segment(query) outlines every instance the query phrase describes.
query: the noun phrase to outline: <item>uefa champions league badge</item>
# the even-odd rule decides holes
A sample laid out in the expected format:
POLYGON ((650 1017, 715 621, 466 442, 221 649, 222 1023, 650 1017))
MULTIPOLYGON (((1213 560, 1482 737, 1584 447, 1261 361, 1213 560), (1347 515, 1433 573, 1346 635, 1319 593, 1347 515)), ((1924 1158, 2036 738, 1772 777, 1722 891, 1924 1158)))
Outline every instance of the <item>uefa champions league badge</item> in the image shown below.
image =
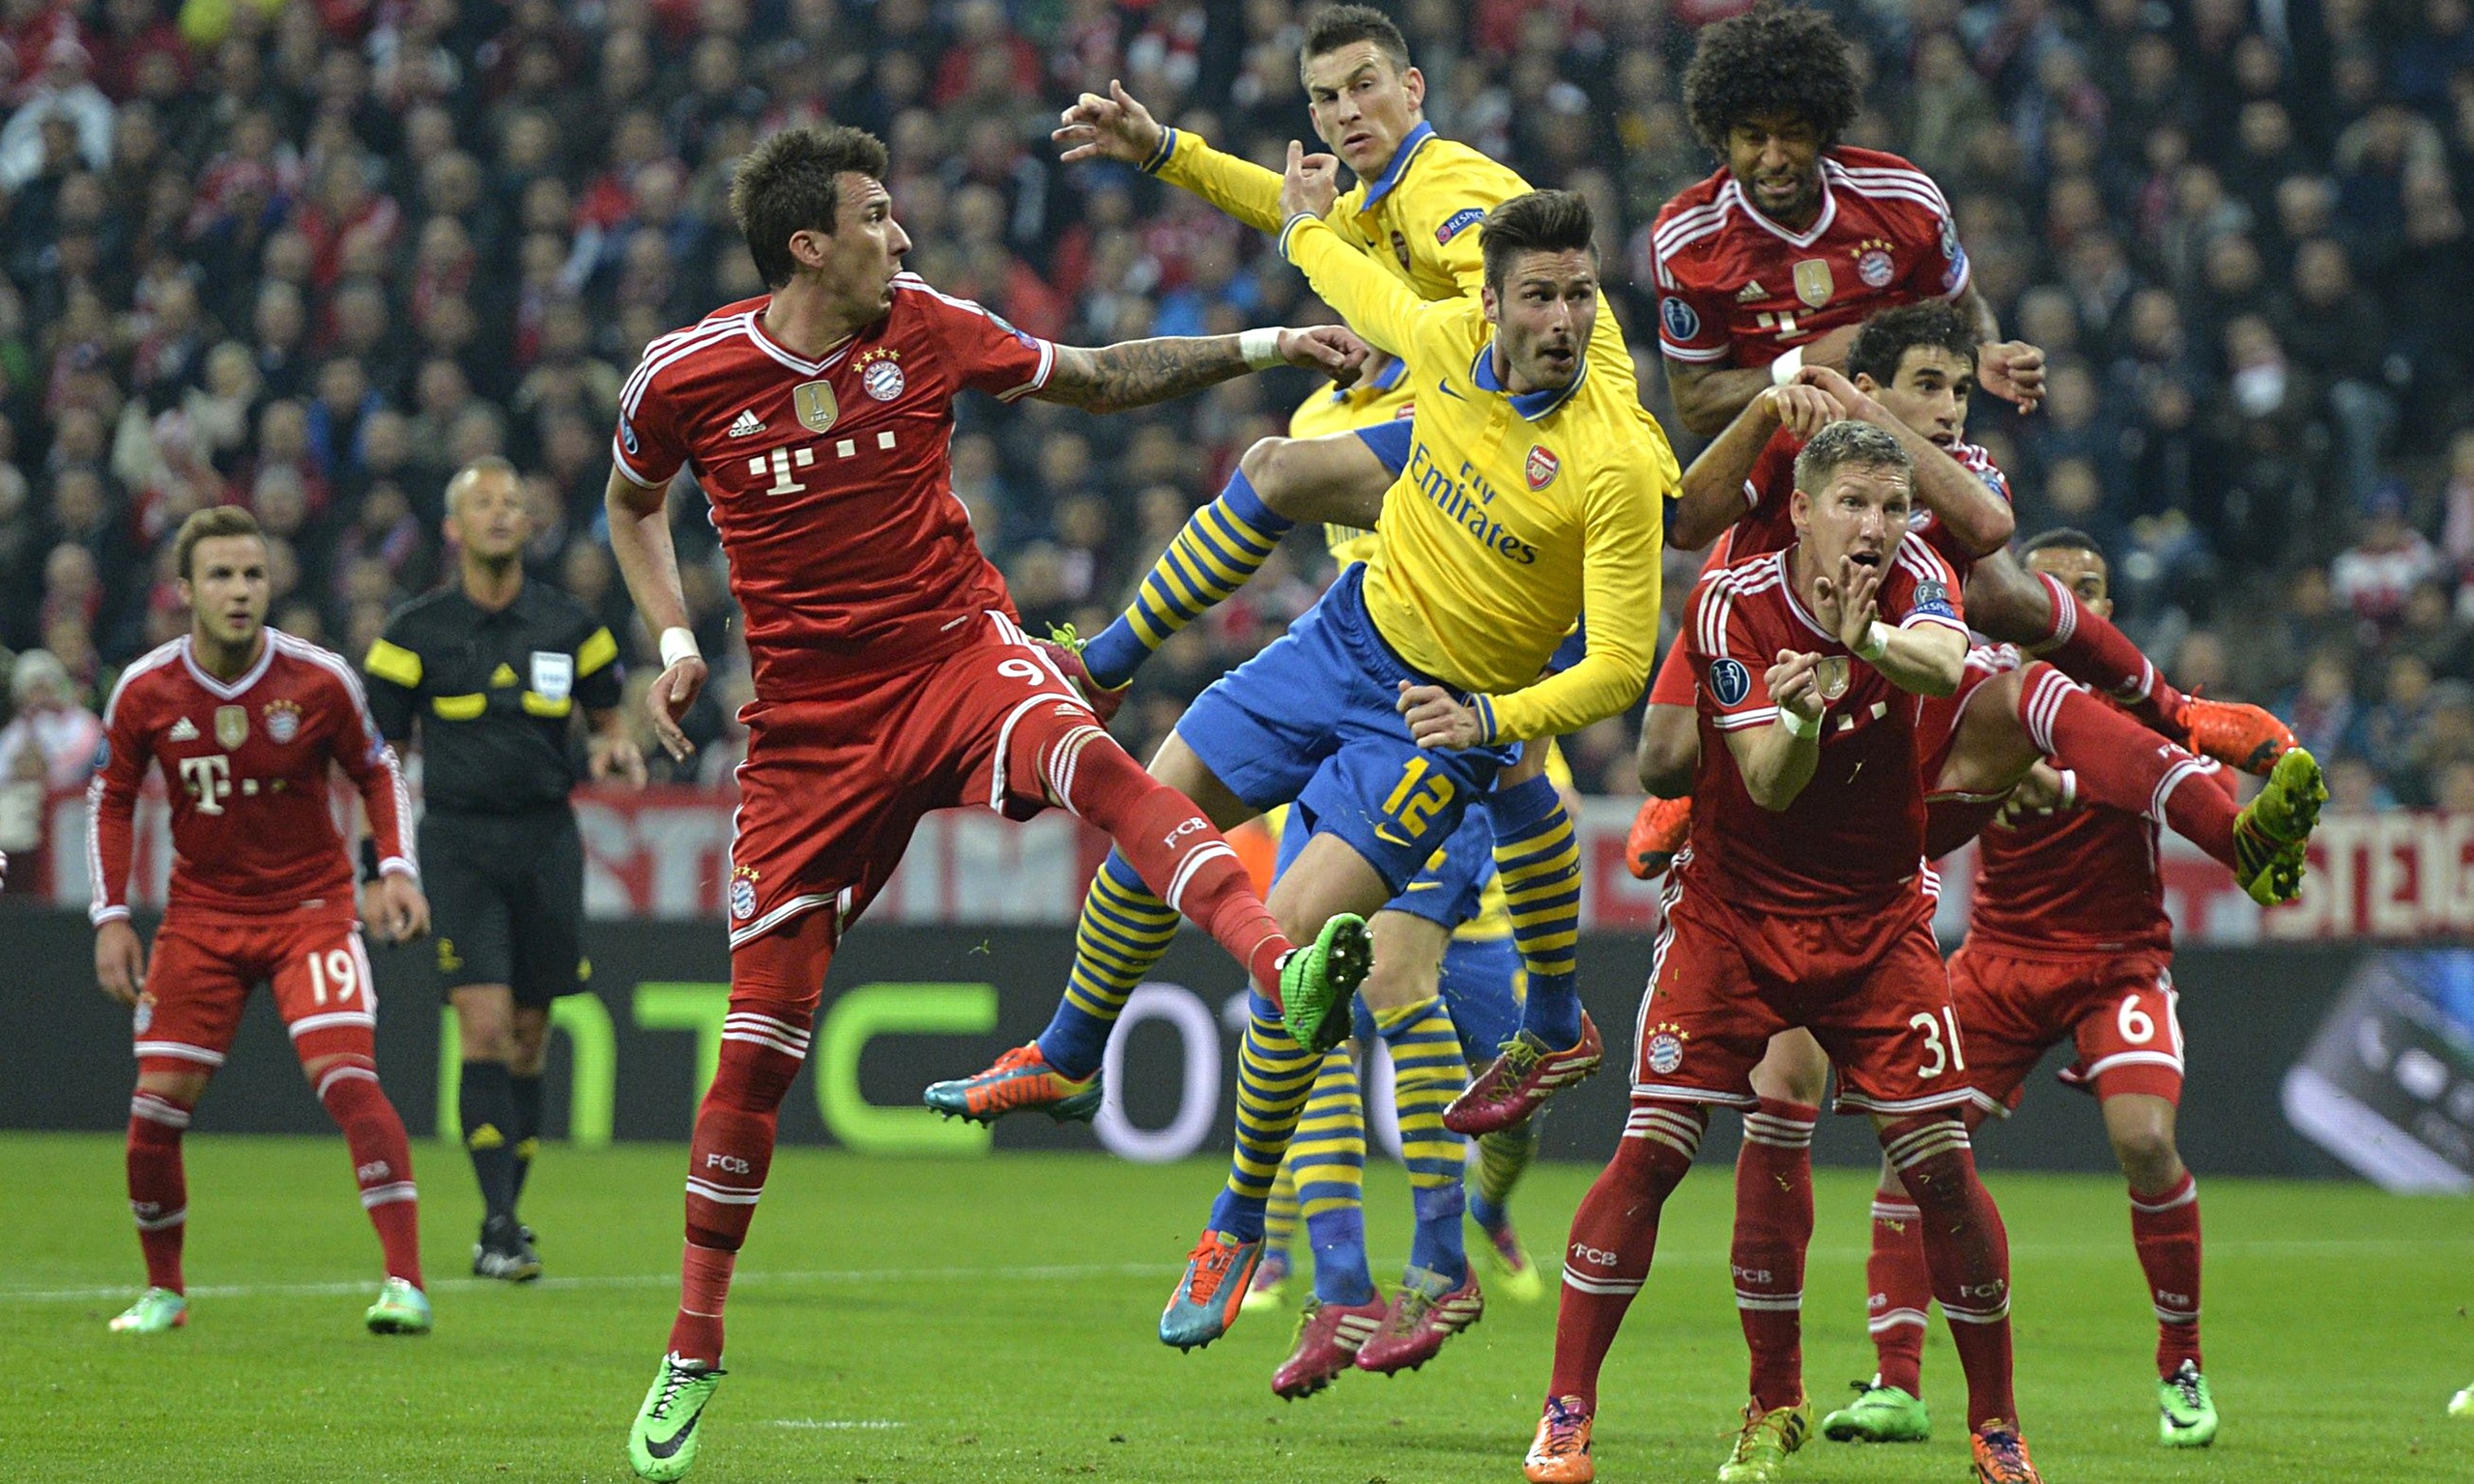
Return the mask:
POLYGON ((880 347, 867 353, 858 363, 863 389, 873 399, 881 402, 892 402, 902 395, 906 385, 906 378, 898 363, 899 351, 880 347))
POLYGON ((1646 1064, 1653 1072, 1659 1075, 1671 1075, 1680 1070, 1688 1034, 1672 1022, 1656 1025, 1643 1042, 1646 1064))
POLYGON ((1732 658, 1722 658, 1712 663, 1710 680, 1714 697, 1722 706, 1731 707, 1741 703, 1749 694, 1751 681, 1748 670, 1742 663, 1732 658))
POLYGON ((1701 323, 1696 311, 1683 298, 1669 297, 1660 301, 1659 311, 1663 327, 1671 338, 1678 341, 1689 341, 1701 332, 1701 323))

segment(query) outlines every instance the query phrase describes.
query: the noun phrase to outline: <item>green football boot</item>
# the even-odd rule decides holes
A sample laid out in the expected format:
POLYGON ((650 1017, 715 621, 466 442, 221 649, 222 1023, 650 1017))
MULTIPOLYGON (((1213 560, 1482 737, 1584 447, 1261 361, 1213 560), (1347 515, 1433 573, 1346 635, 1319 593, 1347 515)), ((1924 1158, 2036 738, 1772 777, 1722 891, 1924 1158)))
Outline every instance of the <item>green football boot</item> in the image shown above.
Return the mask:
POLYGON ((1794 1406, 1762 1411, 1754 1404, 1747 1404, 1742 1426, 1727 1461, 1717 1470, 1718 1484, 1771 1484, 1782 1477, 1786 1460, 1809 1439, 1813 1425, 1813 1410, 1809 1400, 1794 1406))
POLYGON ((698 1423, 726 1371, 667 1354, 631 1427, 628 1445, 629 1460, 636 1473, 647 1480, 673 1481, 682 1478, 692 1467, 699 1447, 698 1423))
POLYGON ((1311 1053, 1327 1052, 1351 1034, 1351 1002, 1370 964, 1370 939, 1363 917, 1339 912, 1326 922, 1313 945, 1294 950, 1280 971, 1282 1023, 1289 1036, 1311 1053))
POLYGON ((186 1296, 158 1287, 149 1287, 131 1306, 109 1322, 109 1330, 118 1333, 155 1334, 185 1327, 187 1322, 187 1306, 186 1296))
POLYGON ((2196 1364, 2186 1359, 2172 1375, 2158 1382, 2158 1398, 2160 1410, 2159 1440, 2167 1447, 2205 1447, 2213 1441, 2220 1424, 2208 1383, 2196 1364))
POLYGON ((2296 745, 2277 759, 2264 789, 2237 813, 2233 829, 2237 882, 2254 900, 2266 907, 2291 899, 2299 892, 2308 842, 2328 792, 2320 767, 2309 751, 2296 745))
POLYGON ((389 1276, 385 1282, 376 1301, 366 1310, 365 1323, 371 1332, 381 1334, 424 1334, 432 1329, 432 1313, 430 1304, 422 1291, 402 1278, 389 1276))
POLYGON ((1871 1383, 1852 1383, 1858 1395, 1853 1403, 1827 1415, 1822 1422, 1822 1434, 1832 1441, 1902 1442, 1930 1441, 1930 1420, 1925 1402, 1902 1388, 1883 1384, 1877 1375, 1871 1383))

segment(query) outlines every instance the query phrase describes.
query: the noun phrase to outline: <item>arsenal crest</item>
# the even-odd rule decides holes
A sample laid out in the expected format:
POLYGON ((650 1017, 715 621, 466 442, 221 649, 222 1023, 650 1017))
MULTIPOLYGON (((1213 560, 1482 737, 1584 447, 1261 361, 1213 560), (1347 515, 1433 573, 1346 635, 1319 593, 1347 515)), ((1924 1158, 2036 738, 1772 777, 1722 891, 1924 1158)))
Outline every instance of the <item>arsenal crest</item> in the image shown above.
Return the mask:
POLYGON ((812 432, 820 434, 829 430, 838 418, 838 401, 830 384, 824 380, 800 384, 793 390, 793 407, 799 421, 812 432))
POLYGON ((1835 291, 1834 276, 1829 263, 1822 258, 1798 261, 1792 271, 1798 299, 1810 308, 1819 309, 1830 302, 1835 291))
POLYGON ((298 735, 302 709, 291 699, 279 699, 269 703, 264 709, 263 716, 268 734, 276 744, 289 744, 298 735))
POLYGON ((217 743, 227 751, 238 750, 246 740, 250 732, 245 707, 236 704, 217 706, 215 716, 214 728, 217 743))
POLYGON ((1560 471, 1560 459, 1543 445, 1534 444, 1528 453, 1525 468, 1526 480, 1533 492, 1540 492, 1553 482, 1560 471))

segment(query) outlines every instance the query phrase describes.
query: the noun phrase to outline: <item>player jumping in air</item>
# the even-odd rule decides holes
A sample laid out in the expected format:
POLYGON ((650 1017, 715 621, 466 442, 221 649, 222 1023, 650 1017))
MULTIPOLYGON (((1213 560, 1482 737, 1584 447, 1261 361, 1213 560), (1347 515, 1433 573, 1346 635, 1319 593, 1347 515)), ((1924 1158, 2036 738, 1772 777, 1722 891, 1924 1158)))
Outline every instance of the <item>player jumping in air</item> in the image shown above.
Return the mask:
POLYGON ((1791 515, 1798 540, 1785 551, 1705 575, 1688 605, 1684 638, 1703 690, 1702 811, 1666 892, 1667 918, 1637 1028, 1632 1109, 1617 1154, 1575 1213, 1568 1246, 1552 1382, 1525 1471, 1534 1484, 1583 1484, 1594 1477, 1591 1440, 1601 1360, 1652 1265, 1660 1207, 1689 1168, 1712 1104, 1756 1107, 1750 1073, 1775 1033, 1800 1025, 1818 1037, 1841 1074, 1840 1109, 1871 1115, 1886 1155, 1930 1208, 1923 1225, 1929 1270, 1962 1356, 1978 1479, 2007 1484, 2034 1481, 2012 1396, 2006 1240, 1994 1204, 1977 1179, 1960 1109, 1974 1096, 1959 1074, 1955 1011, 1931 931, 1918 732, 1924 697, 1954 695, 1964 679, 1968 642, 1953 574, 1928 545, 1906 541, 1913 461, 1889 432, 1841 421, 1821 430, 1799 457, 1791 515))
MULTIPOLYGON (((2068 1085, 2092 1092, 2129 1187, 2132 1234, 2158 1319, 2159 1440, 2170 1447, 2206 1446, 2219 1426, 2200 1350, 2201 1228, 2196 1186, 2175 1147, 2174 1124, 2183 1079, 2183 1044, 2170 969, 2172 930, 2158 871, 2158 822, 2152 813, 2078 803, 2075 774, 2040 764, 1980 841, 1968 940, 1947 963, 1972 1086, 2000 1107, 2016 1107, 2028 1074, 2051 1045, 2075 1041, 2080 1060, 2062 1075, 2068 1085)), ((1880 1369, 1854 1403, 1824 1419, 1822 1432, 1835 1441, 1921 1441, 1930 1434, 1919 1376, 1930 1287, 1924 1267, 1920 1211, 1886 1165, 1874 1200, 1868 1315, 1880 1369)), ((2028 567, 2062 582, 2093 610, 2109 611, 2107 559, 2086 535, 2058 529, 2024 544, 2028 567)), ((2210 766, 2196 785, 2230 790, 2230 777, 2210 766)), ((1990 1110, 1979 1101, 1966 1112, 1971 1129, 1990 1110)))
MULTIPOLYGON (((1385 14, 1360 4, 1321 8, 1309 18, 1298 57, 1314 130, 1358 178, 1354 188, 1320 204, 1319 214, 1338 241, 1424 300, 1480 300, 1486 280, 1478 226, 1492 208, 1531 189, 1514 172, 1435 132, 1422 116, 1425 86, 1398 29, 1385 14)), ((1128 611, 1079 651, 1095 686, 1122 687, 1154 647, 1244 584, 1296 521, 1316 520, 1371 528, 1407 452, 1405 427, 1386 426, 1255 443, 1220 496, 1195 514, 1143 582, 1128 611)), ((1530 977, 1520 1032, 1506 1059, 1426 1130, 1424 1111, 1407 1115, 1422 1142, 1510 1127, 1554 1091, 1596 1070, 1603 1046, 1578 1003, 1572 949, 1578 923, 1578 857, 1568 813, 1539 774, 1543 752, 1506 768, 1488 804, 1498 863, 1515 901, 1514 936, 1530 977)), ((1127 996, 1165 947, 1172 919, 1130 906, 1122 865, 1110 864, 1092 887, 1072 981, 1056 1017, 1037 1042, 986 1072, 931 1093, 931 1102, 958 1110, 1098 1102, 1096 1075, 1108 1031, 1127 996)), ((1115 83, 1107 97, 1085 93, 1054 131, 1068 160, 1112 157, 1200 195, 1233 217, 1267 233, 1281 229, 1280 176, 1215 150, 1192 130, 1166 128, 1115 83)), ((1633 370, 1619 334, 1591 340, 1586 358, 1605 385, 1633 386, 1633 370)), ((1674 479, 1665 435, 1635 402, 1621 436, 1674 479)), ((1431 407, 1432 385, 1405 387, 1431 407)))
MULTIPOLYGON (((1953 303, 1973 341, 1973 376, 1987 390, 2030 410, 2042 395, 2044 357, 2033 346, 2000 341, 1993 310, 1976 289, 1944 197, 1931 179, 1904 158, 1838 143, 1860 108, 1860 89, 1843 40, 1823 11, 1767 0, 1747 14, 1704 29, 1683 81, 1688 118, 1721 168, 1664 206, 1652 229, 1662 356, 1681 417, 1694 432, 1714 437, 1769 390, 1792 384, 1805 365, 1846 370, 1859 324, 1882 308, 1935 300, 1953 303)), ((1967 607, 1978 630, 2045 657, 2065 673, 2127 703, 2175 744, 2263 774, 2292 736, 2264 710, 2194 700, 2165 682, 2124 635, 2061 588, 1995 555, 1970 575, 1967 607)), ((1693 734, 1688 696, 1647 716, 1644 740, 1664 777, 1689 779, 1693 734)), ((1688 830, 1687 801, 1646 804, 1634 835, 1635 854, 1670 857, 1688 830)), ((1674 533, 1678 546, 1700 546, 1733 516, 1708 509, 1674 533)))
POLYGON ((249 513, 227 505, 197 512, 186 520, 173 546, 181 596, 192 614, 191 632, 148 653, 124 671, 105 706, 103 757, 88 791, 98 981, 104 994, 131 1008, 138 1074, 128 1137, 128 1188, 148 1272, 147 1292, 110 1325, 116 1332, 158 1333, 187 1323, 181 1252, 187 1212, 181 1138, 215 1070, 222 1065, 251 987, 268 981, 305 1077, 346 1138, 363 1205, 382 1243, 387 1277, 364 1321, 375 1333, 426 1333, 432 1323, 419 1267, 416 1190, 404 1126, 380 1086, 374 1058, 375 988, 356 914, 352 863, 331 814, 330 768, 339 765, 358 788, 382 863, 364 904, 371 928, 394 942, 420 935, 429 917, 406 837, 410 806, 394 753, 383 740, 356 673, 342 658, 264 624, 271 592, 267 545, 249 513), (127 905, 134 807, 149 769, 159 767, 168 788, 174 856, 168 906, 148 961, 127 905))
POLYGON ((892 218, 883 145, 849 128, 786 129, 751 150, 734 177, 732 209, 770 292, 653 341, 623 391, 608 498, 613 548, 638 608, 660 639, 665 671, 647 698, 657 734, 676 756, 691 751, 677 724, 707 675, 688 624, 664 498, 678 470, 691 468, 711 505, 745 624, 755 686, 729 891, 733 984, 718 1070, 696 1119, 687 1189, 681 1302, 668 1349, 629 1435, 630 1462, 645 1478, 680 1478, 698 1451, 698 1421, 721 1376, 724 1298, 771 1160, 779 1103, 803 1060, 834 945, 890 876, 922 814, 972 803, 1020 818, 1060 806, 1110 833, 1147 889, 1201 924, 1249 970, 1260 1012, 1307 1042, 1344 1032, 1367 951, 1360 918, 1319 913, 1309 946, 1295 950, 1253 892, 1239 859, 1190 800, 1147 775, 1109 738, 1048 647, 1021 634, 1000 575, 980 554, 948 473, 953 400, 965 389, 1109 411, 1157 403, 1282 361, 1349 376, 1364 347, 1337 328, 1135 342, 1095 350, 1051 346, 900 271, 910 242, 892 218))

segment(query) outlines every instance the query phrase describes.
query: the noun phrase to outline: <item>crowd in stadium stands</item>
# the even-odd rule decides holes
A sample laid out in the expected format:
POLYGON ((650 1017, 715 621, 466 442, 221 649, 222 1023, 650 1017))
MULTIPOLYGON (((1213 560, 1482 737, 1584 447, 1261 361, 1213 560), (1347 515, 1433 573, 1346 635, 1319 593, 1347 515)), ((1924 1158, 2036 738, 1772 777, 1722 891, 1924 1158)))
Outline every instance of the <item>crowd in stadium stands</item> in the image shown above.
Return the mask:
MULTIPOLYGON (((501 451, 524 470, 537 518, 536 569, 596 608, 647 657, 600 533, 613 407, 647 340, 761 288, 724 204, 733 160, 765 130, 829 117, 883 135, 915 271, 1043 335, 1083 344, 1329 317, 1262 242, 1195 200, 1115 166, 1060 166, 1047 132, 1074 94, 1116 75, 1161 117, 1265 162, 1308 128, 1295 60, 1299 0, 0 0, 0 645, 57 657, 21 672, 2 765, 30 778, 89 728, 40 712, 99 703, 119 665, 181 629, 167 534, 203 503, 245 502, 275 536, 278 625, 359 657, 391 607, 441 580, 441 490, 461 461, 501 451)), ((2023 534, 2066 522, 2104 540, 2129 628, 2186 688, 2273 704, 2327 760, 2340 807, 2474 806, 2474 67, 2469 0, 1837 0, 1871 84, 1850 142, 1903 152, 1941 180, 2003 328, 2052 355, 2049 402, 2031 416, 1980 397, 1971 431, 2012 471, 2023 534)), ((1597 205, 1613 304, 1654 409, 1667 408, 1651 329, 1645 230, 1663 200, 1714 166, 1685 124, 1677 83, 1697 24, 1745 8, 1735 0, 1411 0, 1400 7, 1437 128, 1597 205)), ((955 483, 1030 623, 1103 623, 1183 519, 1310 387, 1281 372, 1149 413, 1103 418, 1038 404, 970 403, 953 447, 955 483)), ((1309 605, 1329 566, 1303 532, 1241 597, 1165 647, 1117 728, 1144 756, 1193 694, 1309 605)), ((705 653, 734 651, 721 558, 694 499, 672 501, 705 653)), ((726 787, 744 661, 709 690, 695 778, 726 787)), ((1571 744, 1584 787, 1633 792, 1627 727, 1610 721, 1571 744)), ((1671 556, 1669 599, 1679 606, 1696 563, 1671 556)))

